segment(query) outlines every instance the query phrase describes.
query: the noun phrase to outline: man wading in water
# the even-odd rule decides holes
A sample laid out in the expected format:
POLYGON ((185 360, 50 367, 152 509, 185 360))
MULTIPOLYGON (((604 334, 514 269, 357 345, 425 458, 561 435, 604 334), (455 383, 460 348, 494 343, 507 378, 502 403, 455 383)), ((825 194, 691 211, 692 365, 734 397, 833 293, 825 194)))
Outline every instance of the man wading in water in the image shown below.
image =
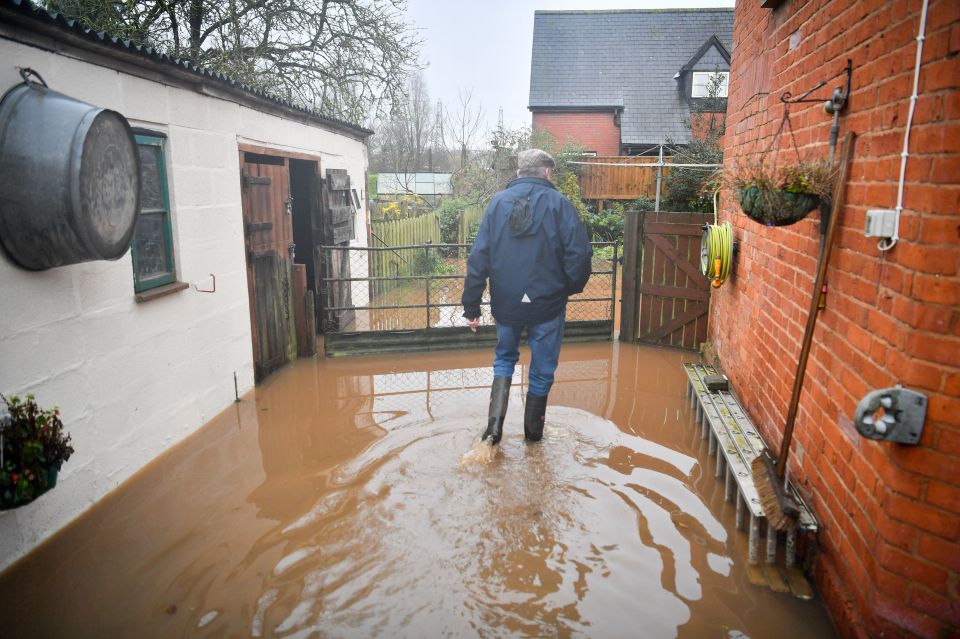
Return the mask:
POLYGON ((539 441, 542 437, 547 397, 554 380, 564 327, 567 298, 583 290, 591 272, 592 249, 575 207, 550 182, 555 160, 547 153, 537 148, 519 152, 517 177, 508 184, 505 190, 495 195, 486 210, 468 260, 468 272, 464 286, 462 305, 471 330, 476 332, 480 319, 480 305, 486 282, 489 277, 491 312, 496 321, 497 336, 488 423, 481 439, 495 445, 500 441, 514 368, 518 360, 521 333, 526 326, 528 343, 532 352, 524 417, 524 431, 527 441, 539 441))

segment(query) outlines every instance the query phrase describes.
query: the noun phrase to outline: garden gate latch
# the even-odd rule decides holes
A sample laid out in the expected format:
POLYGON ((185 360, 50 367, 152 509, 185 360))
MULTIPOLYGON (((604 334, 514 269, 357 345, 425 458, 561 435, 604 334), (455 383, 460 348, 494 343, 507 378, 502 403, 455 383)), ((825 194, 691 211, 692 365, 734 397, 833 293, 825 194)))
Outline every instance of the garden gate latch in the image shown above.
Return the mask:
POLYGON ((859 403, 855 411, 854 423, 858 432, 864 437, 875 440, 888 441, 905 444, 917 444, 922 434, 927 408, 927 395, 898 386, 869 392, 859 403))

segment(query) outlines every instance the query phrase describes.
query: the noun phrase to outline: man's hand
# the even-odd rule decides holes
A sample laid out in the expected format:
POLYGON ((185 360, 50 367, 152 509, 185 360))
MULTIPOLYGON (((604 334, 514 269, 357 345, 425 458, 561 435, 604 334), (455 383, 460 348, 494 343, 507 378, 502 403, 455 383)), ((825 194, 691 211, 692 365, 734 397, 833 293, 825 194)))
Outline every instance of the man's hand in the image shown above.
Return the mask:
POLYGON ((478 317, 476 318, 468 319, 468 325, 471 331, 475 333, 477 332, 477 329, 480 323, 480 318, 478 317))

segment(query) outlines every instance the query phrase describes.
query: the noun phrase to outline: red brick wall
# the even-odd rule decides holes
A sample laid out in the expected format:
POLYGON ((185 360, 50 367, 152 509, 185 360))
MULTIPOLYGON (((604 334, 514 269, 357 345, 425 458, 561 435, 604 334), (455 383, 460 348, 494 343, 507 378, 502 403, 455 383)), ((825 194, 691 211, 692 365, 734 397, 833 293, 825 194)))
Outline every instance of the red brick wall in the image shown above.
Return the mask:
POLYGON ((532 122, 533 128, 549 131, 561 144, 569 139, 585 144, 587 151, 593 151, 602 156, 615 156, 620 154, 620 128, 614 124, 614 116, 612 112, 576 112, 550 113, 534 112, 532 122))
MULTIPOLYGON (((766 147, 782 116, 781 92, 798 95, 825 78, 829 83, 813 95, 828 97, 849 57, 854 63, 850 108, 841 119, 841 133, 854 130, 859 137, 828 275, 829 295, 817 323, 791 453, 790 471, 822 523, 814 575, 844 637, 947 637, 960 632, 960 234, 960 4, 955 0, 931 0, 927 20, 919 98, 912 130, 899 244, 884 255, 863 231, 867 208, 894 208, 902 145, 912 87, 921 0, 789 0, 776 10, 762 9, 757 1, 737 3, 725 150, 726 168, 766 147), (925 431, 918 447, 875 442, 859 437, 851 423, 856 404, 867 392, 899 383, 929 395, 925 431)), ((736 390, 767 441, 779 448, 816 267, 819 214, 788 227, 766 228, 744 217, 731 193, 725 193, 722 218, 732 221, 740 247, 732 278, 712 298, 710 336, 736 390)), ((825 158, 830 122, 818 104, 790 108, 800 153, 825 158)))

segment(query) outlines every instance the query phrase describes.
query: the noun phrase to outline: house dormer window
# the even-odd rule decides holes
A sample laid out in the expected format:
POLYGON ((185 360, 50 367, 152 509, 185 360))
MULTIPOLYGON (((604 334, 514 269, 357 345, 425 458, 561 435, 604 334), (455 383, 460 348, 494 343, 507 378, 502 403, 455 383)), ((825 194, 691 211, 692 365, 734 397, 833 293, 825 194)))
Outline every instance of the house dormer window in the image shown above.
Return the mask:
POLYGON ((728 86, 729 72, 717 72, 692 72, 691 98, 695 98, 728 98, 728 86), (716 95, 711 95, 711 90, 715 87, 716 95))

